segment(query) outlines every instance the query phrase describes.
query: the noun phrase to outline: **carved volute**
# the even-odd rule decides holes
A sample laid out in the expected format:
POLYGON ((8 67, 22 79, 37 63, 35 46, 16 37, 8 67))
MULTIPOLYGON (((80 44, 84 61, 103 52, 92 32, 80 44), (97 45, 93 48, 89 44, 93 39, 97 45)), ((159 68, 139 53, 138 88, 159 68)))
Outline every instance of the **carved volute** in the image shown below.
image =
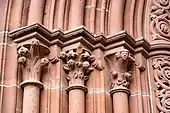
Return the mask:
POLYGON ((61 59, 62 59, 64 63, 63 68, 65 71, 67 75, 67 77, 66 77, 69 82, 69 86, 81 85, 84 86, 86 80, 88 80, 89 76, 89 75, 93 70, 92 64, 95 60, 94 56, 92 55, 91 54, 88 50, 81 48, 83 47, 79 47, 76 49, 72 49, 62 52, 61 51, 60 58, 61 59))
POLYGON ((130 81, 132 78, 131 70, 130 70, 131 68, 130 67, 131 63, 135 61, 136 60, 132 57, 127 49, 123 49, 119 51, 114 55, 112 62, 113 60, 112 65, 112 69, 110 73, 111 79, 111 89, 112 87, 111 93, 113 93, 115 89, 128 89, 130 82, 130 81))
POLYGON ((41 79, 43 68, 49 64, 49 60, 48 59, 44 57, 49 51, 46 47, 40 44, 38 40, 35 39, 30 42, 32 43, 25 44, 21 46, 19 46, 18 51, 18 63, 22 72, 23 83, 22 81, 21 86, 25 85, 26 84, 33 84, 40 85, 41 88, 42 86, 42 85, 40 81, 41 79))

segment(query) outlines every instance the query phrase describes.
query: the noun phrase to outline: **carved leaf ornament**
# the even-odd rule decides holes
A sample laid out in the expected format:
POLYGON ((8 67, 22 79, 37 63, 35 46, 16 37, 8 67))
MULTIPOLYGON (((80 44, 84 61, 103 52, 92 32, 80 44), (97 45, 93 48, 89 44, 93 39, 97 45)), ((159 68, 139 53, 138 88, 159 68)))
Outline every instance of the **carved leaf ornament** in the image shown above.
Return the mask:
POLYGON ((116 58, 116 61, 113 63, 115 63, 121 67, 116 71, 111 71, 111 75, 112 79, 111 86, 112 88, 121 87, 128 88, 131 80, 132 79, 132 75, 131 71, 124 71, 127 70, 128 66, 128 64, 130 64, 136 60, 132 57, 127 49, 123 49, 121 50, 115 54, 116 58))
POLYGON ((150 14, 150 26, 153 40, 163 40, 170 41, 170 0, 153 0, 151 7, 150 14))
POLYGON ((160 113, 170 113, 170 57, 165 57, 163 58, 158 58, 153 60, 154 75, 156 86, 155 92, 156 94, 156 100, 157 108, 159 109, 160 113))
POLYGON ((26 44, 20 47, 19 46, 18 53, 18 64, 23 67, 21 68, 23 73, 23 81, 27 80, 28 82, 28 80, 39 81, 41 78, 41 74, 43 67, 48 66, 49 62, 50 61, 46 58, 41 56, 41 52, 40 49, 41 45, 40 45, 38 40, 33 40, 30 44, 26 44))
POLYGON ((69 80, 69 81, 73 79, 76 80, 74 79, 87 80, 88 78, 88 76, 93 70, 92 64, 95 60, 94 56, 88 51, 82 48, 78 48, 76 49, 72 49, 67 51, 61 52, 59 58, 63 60, 64 62, 63 68, 68 75, 67 76, 67 80, 69 80))

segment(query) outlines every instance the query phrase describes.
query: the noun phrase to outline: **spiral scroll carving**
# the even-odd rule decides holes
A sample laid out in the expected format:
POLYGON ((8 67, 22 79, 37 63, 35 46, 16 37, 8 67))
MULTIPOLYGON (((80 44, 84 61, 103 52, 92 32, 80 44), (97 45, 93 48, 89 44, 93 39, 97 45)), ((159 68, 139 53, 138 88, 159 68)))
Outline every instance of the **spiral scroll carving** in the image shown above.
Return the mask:
POLYGON ((153 60, 154 75, 156 87, 155 91, 156 97, 156 101, 157 107, 160 113, 169 113, 170 111, 170 57, 165 57, 163 58, 158 58, 153 60))
POLYGON ((150 11, 150 26, 153 40, 163 40, 170 41, 170 1, 168 0, 153 0, 150 11))

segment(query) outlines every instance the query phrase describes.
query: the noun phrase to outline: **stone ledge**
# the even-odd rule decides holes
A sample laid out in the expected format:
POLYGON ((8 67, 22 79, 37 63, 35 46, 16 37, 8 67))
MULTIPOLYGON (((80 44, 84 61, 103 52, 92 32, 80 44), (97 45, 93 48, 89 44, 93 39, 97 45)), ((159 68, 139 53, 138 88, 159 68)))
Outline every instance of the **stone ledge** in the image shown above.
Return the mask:
POLYGON ((123 47, 127 49, 133 54, 141 52, 146 58, 157 54, 170 54, 170 50, 166 50, 169 48, 169 43, 163 44, 165 43, 153 43, 142 37, 141 38, 133 39, 126 31, 122 31, 116 34, 108 36, 104 36, 103 34, 98 34, 98 35, 91 33, 88 29, 83 26, 78 27, 64 32, 62 30, 58 29, 51 31, 47 29, 42 25, 41 25, 37 23, 32 25, 19 28, 10 32, 9 33, 9 37, 13 39, 15 43, 16 42, 19 43, 21 42, 29 39, 36 38, 40 40, 44 43, 49 47, 55 44, 60 45, 58 46, 63 47, 79 42, 83 43, 85 46, 89 47, 90 50, 95 50, 93 49, 99 48, 106 52, 112 49, 123 47))

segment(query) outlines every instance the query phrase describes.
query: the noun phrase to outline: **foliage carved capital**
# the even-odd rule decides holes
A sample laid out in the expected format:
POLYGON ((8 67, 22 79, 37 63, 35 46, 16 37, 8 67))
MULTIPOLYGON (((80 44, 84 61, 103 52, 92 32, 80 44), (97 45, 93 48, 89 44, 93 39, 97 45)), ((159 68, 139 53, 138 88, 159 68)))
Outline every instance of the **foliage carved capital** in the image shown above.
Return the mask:
POLYGON ((114 58, 112 62, 112 69, 110 73, 111 79, 111 87, 113 90, 116 89, 122 89, 120 88, 127 89, 129 87, 130 81, 132 78, 132 74, 130 69, 132 62, 136 61, 135 60, 130 54, 130 53, 127 49, 123 49, 119 51, 114 55, 114 58))
POLYGON ((35 40, 33 40, 29 43, 23 44, 22 46, 18 47, 18 62, 20 70, 21 72, 22 70, 22 76, 23 82, 21 84, 22 86, 28 84, 28 83, 33 84, 39 85, 41 86, 40 80, 42 75, 42 71, 44 71, 44 67, 47 67, 49 63, 49 59, 48 59, 44 57, 46 53, 44 53, 44 48, 47 49, 47 48, 39 43, 39 40, 33 39, 35 40))
POLYGON ((89 79, 89 74, 94 70, 93 65, 92 67, 94 60, 95 62, 95 58, 94 55, 93 55, 87 50, 81 47, 76 48, 78 49, 71 49, 60 53, 60 54, 59 58, 63 60, 64 64, 63 63, 63 68, 65 71, 67 75, 67 77, 66 77, 69 82, 69 86, 76 84, 84 85, 84 82, 89 79))

